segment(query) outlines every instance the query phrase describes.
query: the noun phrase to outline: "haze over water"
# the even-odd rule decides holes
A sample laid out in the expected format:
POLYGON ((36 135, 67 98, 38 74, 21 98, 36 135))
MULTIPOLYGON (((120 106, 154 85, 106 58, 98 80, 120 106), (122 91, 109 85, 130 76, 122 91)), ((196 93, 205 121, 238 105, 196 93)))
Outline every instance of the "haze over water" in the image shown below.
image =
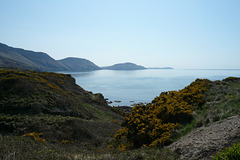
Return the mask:
POLYGON ((150 69, 146 70, 124 71, 103 70, 87 72, 75 72, 67 73, 72 75, 76 79, 76 83, 85 89, 94 93, 102 93, 104 97, 109 99, 109 101, 113 101, 112 106, 125 105, 129 106, 135 103, 143 102, 144 103, 149 103, 157 96, 162 92, 165 91, 177 90, 182 89, 198 78, 206 78, 213 81, 217 80, 221 80, 230 76, 240 77, 240 70, 233 70, 229 69, 225 70, 224 69, 212 70, 189 69, 185 70, 176 69, 170 70, 153 70, 150 69), (113 102, 117 100, 122 102, 119 103, 113 102))

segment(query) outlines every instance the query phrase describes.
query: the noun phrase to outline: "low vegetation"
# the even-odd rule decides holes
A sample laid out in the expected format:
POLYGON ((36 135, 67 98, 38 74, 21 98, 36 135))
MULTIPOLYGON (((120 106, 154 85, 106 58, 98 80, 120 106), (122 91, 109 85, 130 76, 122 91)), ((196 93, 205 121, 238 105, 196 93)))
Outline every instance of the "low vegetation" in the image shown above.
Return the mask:
POLYGON ((213 160, 239 160, 240 158, 240 143, 236 143, 238 144, 235 144, 231 147, 229 147, 225 149, 219 153, 215 156, 214 156, 213 160))
POLYGON ((27 160, 25 159, 32 160, 48 160, 52 159, 67 160, 71 159, 78 160, 96 160, 94 159, 103 160, 160 160, 158 159, 165 160, 173 160, 177 159, 178 155, 170 150, 168 149, 159 149, 155 148, 151 149, 143 149, 145 148, 135 150, 127 151, 120 151, 98 147, 94 147, 88 144, 70 143, 49 143, 46 138, 46 143, 44 143, 37 141, 30 137, 12 136, 7 136, 0 136, 0 159, 8 159, 27 160))

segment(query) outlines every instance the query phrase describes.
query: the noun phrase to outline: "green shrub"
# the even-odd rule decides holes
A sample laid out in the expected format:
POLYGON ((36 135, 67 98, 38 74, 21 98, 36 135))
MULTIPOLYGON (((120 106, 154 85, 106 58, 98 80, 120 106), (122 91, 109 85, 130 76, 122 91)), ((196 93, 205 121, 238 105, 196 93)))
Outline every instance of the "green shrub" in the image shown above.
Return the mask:
POLYGON ((227 148, 216 155, 213 159, 214 160, 240 160, 240 143, 239 143, 237 144, 236 144, 231 147, 227 148))

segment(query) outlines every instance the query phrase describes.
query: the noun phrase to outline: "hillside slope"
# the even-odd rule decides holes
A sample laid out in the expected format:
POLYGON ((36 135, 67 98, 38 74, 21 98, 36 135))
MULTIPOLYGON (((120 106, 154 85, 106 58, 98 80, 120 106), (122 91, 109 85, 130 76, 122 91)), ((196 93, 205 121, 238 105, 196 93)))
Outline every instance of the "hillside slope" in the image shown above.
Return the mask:
POLYGON ((31 70, 37 70, 37 68, 35 67, 30 66, 24 63, 11 59, 4 56, 1 56, 0 54, 0 66, 2 67, 9 68, 7 67, 17 68, 17 67, 19 68, 31 70))
POLYGON ((110 137, 110 134, 114 133, 119 126, 119 125, 111 121, 114 120, 120 121, 123 119, 116 110, 109 106, 107 104, 104 98, 101 94, 95 94, 86 91, 75 83, 75 79, 68 75, 54 73, 16 70, 11 70, 1 69, 0 72, 0 133, 5 134, 13 133, 19 135, 31 132, 43 132, 48 137, 53 140, 67 139, 77 141, 87 142, 91 141, 95 143, 102 142, 110 137))
POLYGON ((240 78, 229 77, 221 81, 214 81, 209 83, 209 89, 205 92, 204 97, 205 102, 201 107, 197 108, 193 116, 194 118, 192 122, 186 126, 181 129, 180 128, 180 132, 187 132, 188 134, 184 136, 180 139, 169 146, 169 147, 180 155, 181 155, 181 159, 210 159, 210 157, 214 155, 221 150, 232 145, 240 140, 240 97, 240 78))
MULTIPOLYGON (((15 64, 17 64, 19 63, 19 66, 17 67, 21 67, 23 63, 24 64, 32 68, 38 68, 39 70, 48 71, 63 71, 68 69, 61 64, 45 53, 41 52, 35 52, 33 51, 16 48, 10 47, 4 44, 0 43, 0 56, 3 57, 13 60, 18 63, 15 64)), ((0 67, 5 67, 1 65, 0 67)), ((9 67, 13 67, 11 66, 6 66, 9 67)))

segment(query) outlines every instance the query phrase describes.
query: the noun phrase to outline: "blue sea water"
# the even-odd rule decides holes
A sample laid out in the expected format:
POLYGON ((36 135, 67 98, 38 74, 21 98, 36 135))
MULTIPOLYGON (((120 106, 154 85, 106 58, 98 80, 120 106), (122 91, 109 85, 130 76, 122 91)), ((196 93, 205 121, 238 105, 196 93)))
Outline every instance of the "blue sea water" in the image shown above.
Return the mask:
POLYGON ((126 105, 130 106, 136 103, 149 103, 157 96, 162 92, 165 91, 177 90, 182 89, 198 78, 205 78, 213 81, 217 80, 221 80, 230 76, 240 77, 240 70, 222 69, 215 70, 207 69, 203 70, 189 69, 185 70, 175 69, 148 69, 146 70, 124 71, 102 70, 87 72, 68 72, 76 79, 76 83, 86 90, 91 91, 94 93, 102 93, 104 97, 108 99, 113 102, 111 106, 126 105), (113 101, 115 101, 122 101, 119 103, 113 101))

